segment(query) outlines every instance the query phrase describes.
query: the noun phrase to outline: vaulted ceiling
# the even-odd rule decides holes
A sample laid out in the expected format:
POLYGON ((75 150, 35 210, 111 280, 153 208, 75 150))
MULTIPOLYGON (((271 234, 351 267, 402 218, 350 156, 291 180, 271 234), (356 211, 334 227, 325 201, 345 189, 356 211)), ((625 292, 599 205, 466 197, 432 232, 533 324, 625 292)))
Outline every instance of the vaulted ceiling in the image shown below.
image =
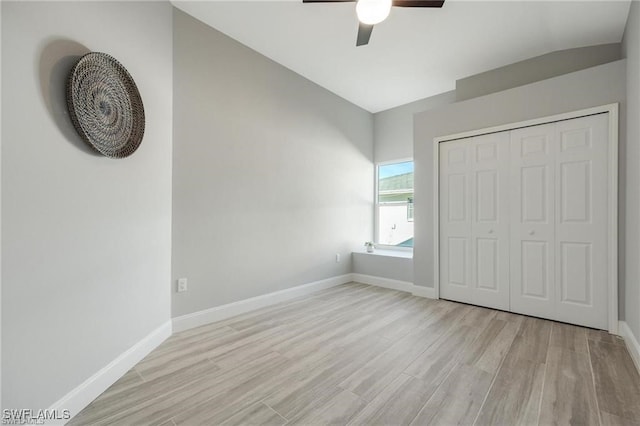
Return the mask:
POLYGON ((393 8, 388 19, 375 27, 369 45, 356 47, 357 20, 354 3, 303 4, 301 0, 261 1, 190 1, 174 0, 175 6, 234 39, 369 111, 376 112, 454 89, 456 80, 522 60, 562 49, 621 42, 631 1, 497 1, 493 2, 446 0, 443 9, 393 8))

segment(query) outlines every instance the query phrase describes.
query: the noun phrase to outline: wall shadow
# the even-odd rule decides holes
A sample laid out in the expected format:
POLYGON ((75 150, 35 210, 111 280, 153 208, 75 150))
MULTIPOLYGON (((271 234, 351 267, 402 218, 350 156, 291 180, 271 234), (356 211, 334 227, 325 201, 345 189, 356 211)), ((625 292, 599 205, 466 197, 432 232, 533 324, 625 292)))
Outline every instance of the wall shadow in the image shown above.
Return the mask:
POLYGON ((39 79, 42 98, 53 120, 66 140, 79 149, 91 155, 100 156, 98 152, 90 146, 79 136, 70 119, 66 99, 66 84, 71 69, 78 59, 91 51, 85 46, 69 39, 52 39, 47 41, 41 51, 39 61, 39 79))

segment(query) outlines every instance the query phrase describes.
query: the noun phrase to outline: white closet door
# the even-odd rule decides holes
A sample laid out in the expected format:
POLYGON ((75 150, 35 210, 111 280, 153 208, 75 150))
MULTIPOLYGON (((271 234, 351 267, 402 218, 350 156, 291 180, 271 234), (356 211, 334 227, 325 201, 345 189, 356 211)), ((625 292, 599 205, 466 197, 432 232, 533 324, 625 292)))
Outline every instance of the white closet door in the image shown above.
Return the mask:
POLYGON ((507 131, 473 138, 443 143, 440 148, 440 271, 440 291, 443 298, 501 309, 509 309, 508 269, 509 265, 509 218, 508 185, 509 135, 507 131))
POLYGON ((471 279, 473 303, 484 306, 505 310, 509 309, 509 159, 509 132, 503 132, 476 137, 471 140, 471 203, 472 207, 471 228, 472 235, 471 254, 471 279))
POLYGON ((553 319, 602 329, 607 329, 607 287, 608 249, 607 245, 608 201, 608 118, 607 113, 556 123, 557 154, 555 192, 556 234, 555 249, 556 315, 553 319))
POLYGON ((469 303, 473 302, 471 287, 471 192, 470 176, 471 172, 470 140, 458 140, 444 143, 440 145, 439 154, 439 164, 440 176, 439 180, 440 208, 439 216, 440 224, 440 297, 469 303))
POLYGON ((608 114, 600 114, 586 117, 442 143, 439 147, 440 245, 440 296, 444 298, 602 329, 608 328, 608 194, 608 114))
POLYGON ((511 270, 511 311, 602 329, 607 329, 607 287, 608 249, 607 245, 608 115, 601 114, 546 125, 514 130, 511 134, 511 207, 512 213, 510 258, 511 270))
POLYGON ((511 182, 510 201, 511 205, 510 282, 510 311, 553 319, 555 312, 555 202, 554 189, 557 142, 555 138, 555 124, 549 124, 515 130, 511 132, 511 145, 510 178, 511 182))

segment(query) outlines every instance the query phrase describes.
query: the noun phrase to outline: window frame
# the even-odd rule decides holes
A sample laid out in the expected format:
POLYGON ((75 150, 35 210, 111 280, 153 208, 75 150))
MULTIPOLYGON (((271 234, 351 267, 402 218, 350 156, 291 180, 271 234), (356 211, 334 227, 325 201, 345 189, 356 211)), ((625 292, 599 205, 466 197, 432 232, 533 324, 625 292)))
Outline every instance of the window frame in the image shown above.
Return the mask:
MULTIPOLYGON (((415 163, 413 157, 406 157, 406 158, 377 162, 374 165, 374 241, 375 247, 384 250, 392 250, 408 252, 413 252, 413 247, 401 247, 393 245, 382 244, 378 243, 379 239, 379 211, 381 204, 379 201, 379 167, 382 166, 401 163, 410 162, 414 163, 414 174, 415 172, 415 163)), ((399 205, 401 204, 408 205, 408 202, 386 202, 381 205, 399 205)), ((414 200, 415 198, 415 187, 414 189, 414 200)))

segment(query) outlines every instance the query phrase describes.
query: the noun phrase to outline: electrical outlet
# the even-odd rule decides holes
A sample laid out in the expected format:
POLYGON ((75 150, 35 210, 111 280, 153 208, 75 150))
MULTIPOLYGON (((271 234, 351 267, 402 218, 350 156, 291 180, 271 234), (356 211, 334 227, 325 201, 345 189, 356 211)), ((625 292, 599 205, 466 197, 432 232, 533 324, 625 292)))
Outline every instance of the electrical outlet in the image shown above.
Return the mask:
POLYGON ((341 259, 341 255, 338 253, 336 253, 335 257, 335 261, 336 263, 340 263, 341 259))
POLYGON ((178 281, 177 292, 185 292, 188 290, 187 283, 187 278, 179 278, 178 281))

